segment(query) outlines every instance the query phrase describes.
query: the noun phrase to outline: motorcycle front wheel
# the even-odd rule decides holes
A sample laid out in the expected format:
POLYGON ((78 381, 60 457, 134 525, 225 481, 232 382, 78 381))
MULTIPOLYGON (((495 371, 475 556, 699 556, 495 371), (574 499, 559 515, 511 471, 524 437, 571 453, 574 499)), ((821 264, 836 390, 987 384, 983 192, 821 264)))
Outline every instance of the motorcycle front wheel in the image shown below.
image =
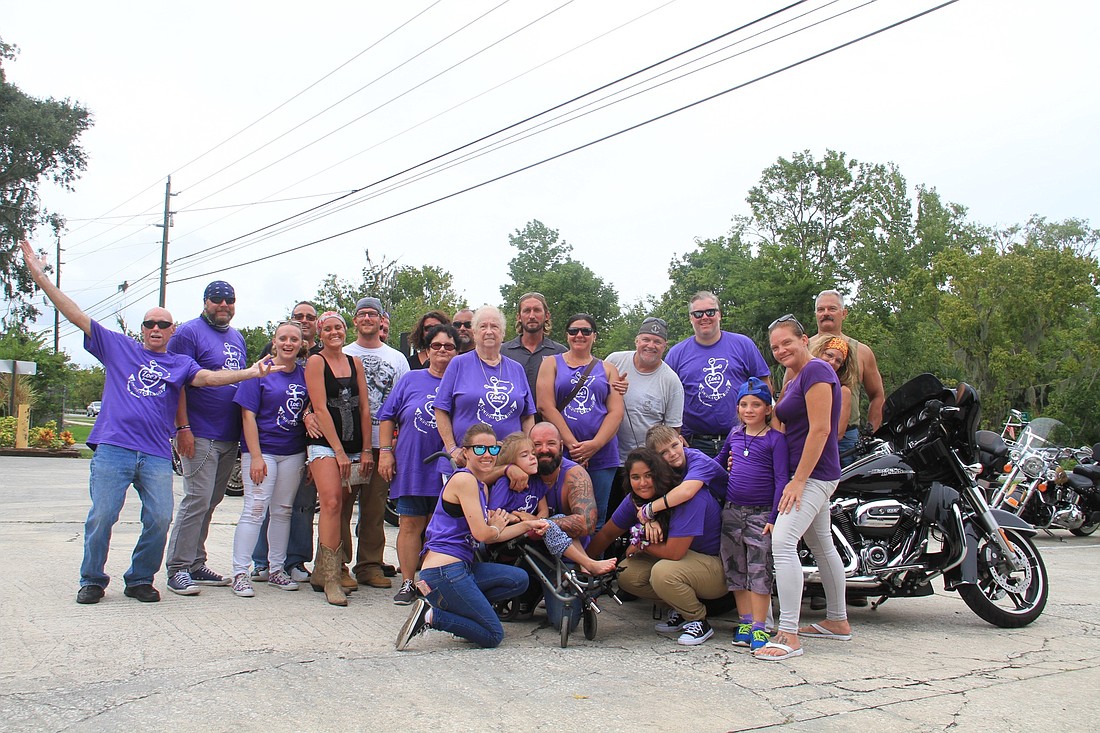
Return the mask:
POLYGON ((958 586, 958 591, 968 607, 985 621, 1002 628, 1017 628, 1031 623, 1041 614, 1047 601, 1049 587, 1046 569, 1038 550, 1029 538, 1011 529, 1003 529, 1022 568, 1014 571, 1003 555, 1000 546, 987 537, 980 538, 977 550, 978 578, 976 583, 958 586))
POLYGON ((1094 523, 1088 524, 1075 529, 1070 530, 1071 533, 1076 536, 1088 536, 1094 533, 1100 527, 1100 523, 1094 523))

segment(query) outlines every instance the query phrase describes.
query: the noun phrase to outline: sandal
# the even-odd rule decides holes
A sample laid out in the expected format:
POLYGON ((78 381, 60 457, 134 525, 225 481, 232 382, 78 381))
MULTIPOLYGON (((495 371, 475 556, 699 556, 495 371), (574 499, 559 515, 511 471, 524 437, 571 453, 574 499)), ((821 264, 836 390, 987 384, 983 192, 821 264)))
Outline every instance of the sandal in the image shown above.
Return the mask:
POLYGON ((839 641, 850 641, 852 637, 850 633, 838 633, 832 631, 820 624, 813 623, 806 627, 800 628, 798 632, 800 636, 807 638, 817 638, 834 640, 839 641))
POLYGON ((777 648, 785 653, 777 655, 763 654, 756 652, 752 655, 757 659, 765 661, 779 661, 794 657, 800 656, 804 653, 802 647, 795 649, 785 644, 768 641, 761 649, 777 648))

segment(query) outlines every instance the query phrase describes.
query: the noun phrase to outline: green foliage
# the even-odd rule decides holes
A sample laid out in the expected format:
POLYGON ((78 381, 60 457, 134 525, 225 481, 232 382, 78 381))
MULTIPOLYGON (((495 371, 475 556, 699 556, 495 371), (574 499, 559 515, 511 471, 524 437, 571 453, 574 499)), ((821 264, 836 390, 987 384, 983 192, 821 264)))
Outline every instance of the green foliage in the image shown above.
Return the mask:
POLYGON ((105 381, 105 371, 102 367, 96 366, 85 369, 71 363, 66 365, 67 370, 68 394, 66 401, 67 408, 71 411, 82 411, 90 402, 101 400, 105 381))
POLYGON ((238 329, 245 342, 246 348, 246 353, 249 365, 258 359, 263 350, 271 343, 273 336, 278 324, 269 320, 264 327, 245 327, 238 329))
MULTIPOLYGON (((67 366, 68 357, 63 353, 54 354, 51 348, 47 348, 43 336, 29 333, 21 329, 12 328, 0 335, 0 359, 10 359, 36 362, 37 366, 37 374, 25 377, 31 382, 37 397, 31 411, 31 424, 53 417, 60 416, 68 397, 69 377, 67 366)), ((7 394, 3 398, 4 412, 7 413, 7 394)))
MULTIPOLYGON (((40 426, 31 428, 28 432, 28 447, 55 450, 71 447, 76 440, 70 431, 58 431, 56 421, 51 420, 40 426)), ((0 448, 14 448, 17 418, 9 416, 0 418, 0 448)))

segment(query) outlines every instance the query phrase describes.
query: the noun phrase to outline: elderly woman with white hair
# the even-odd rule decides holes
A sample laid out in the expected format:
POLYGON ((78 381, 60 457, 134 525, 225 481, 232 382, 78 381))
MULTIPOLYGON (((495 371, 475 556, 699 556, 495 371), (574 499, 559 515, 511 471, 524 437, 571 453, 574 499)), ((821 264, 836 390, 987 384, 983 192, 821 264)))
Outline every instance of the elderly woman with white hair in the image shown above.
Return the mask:
POLYGON ((480 423, 489 425, 497 435, 506 435, 518 431, 529 432, 534 423, 535 403, 523 367, 517 362, 501 354, 505 326, 504 315, 496 308, 485 304, 475 312, 472 321, 474 350, 455 357, 444 374, 435 402, 436 423, 445 448, 460 466, 465 464, 465 457, 456 441, 456 436, 463 436, 471 426, 480 423))

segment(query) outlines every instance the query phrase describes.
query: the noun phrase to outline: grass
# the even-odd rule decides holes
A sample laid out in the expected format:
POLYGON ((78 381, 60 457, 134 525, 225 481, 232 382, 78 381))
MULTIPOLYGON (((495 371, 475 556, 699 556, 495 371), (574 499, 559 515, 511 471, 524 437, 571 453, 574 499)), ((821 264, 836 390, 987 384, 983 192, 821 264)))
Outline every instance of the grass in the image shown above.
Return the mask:
POLYGON ((65 423, 65 429, 69 430, 77 443, 85 443, 94 424, 94 419, 86 424, 83 421, 79 423, 74 423, 67 420, 65 423))

